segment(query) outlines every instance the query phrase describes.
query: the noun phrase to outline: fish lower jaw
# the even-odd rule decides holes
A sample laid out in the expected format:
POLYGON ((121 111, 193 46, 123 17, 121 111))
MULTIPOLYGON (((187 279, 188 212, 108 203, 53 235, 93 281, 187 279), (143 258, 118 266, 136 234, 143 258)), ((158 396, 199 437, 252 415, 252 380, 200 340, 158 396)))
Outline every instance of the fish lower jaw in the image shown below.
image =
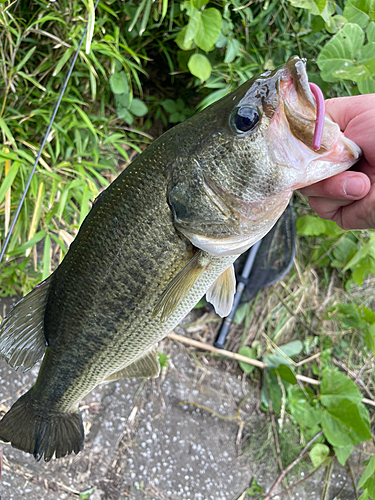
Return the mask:
POLYGON ((292 189, 299 189, 323 180, 343 172, 354 165, 362 155, 361 149, 352 141, 341 133, 336 144, 332 149, 309 163, 306 168, 306 172, 304 180, 294 185, 292 189))

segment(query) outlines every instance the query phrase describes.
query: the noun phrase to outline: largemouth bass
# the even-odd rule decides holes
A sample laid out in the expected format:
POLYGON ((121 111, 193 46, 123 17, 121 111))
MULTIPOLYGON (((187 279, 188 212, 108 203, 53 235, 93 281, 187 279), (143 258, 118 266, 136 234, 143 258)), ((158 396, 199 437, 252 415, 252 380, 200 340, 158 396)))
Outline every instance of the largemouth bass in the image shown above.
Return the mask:
POLYGON ((167 132, 146 149, 97 199, 63 261, 51 276, 20 301, 0 325, 0 353, 12 367, 27 370, 45 355, 35 385, 15 403, 0 422, 0 439, 40 459, 58 458, 83 449, 84 433, 78 402, 100 382, 126 377, 157 377, 159 370, 156 346, 183 318, 205 293, 220 315, 226 315, 230 311, 235 290, 234 260, 269 231, 283 212, 294 190, 341 172, 355 163, 360 154, 359 148, 341 134, 339 127, 326 117, 320 148, 316 152, 312 146, 316 113, 315 101, 310 90, 303 60, 293 56, 282 68, 257 76, 205 110, 167 132))

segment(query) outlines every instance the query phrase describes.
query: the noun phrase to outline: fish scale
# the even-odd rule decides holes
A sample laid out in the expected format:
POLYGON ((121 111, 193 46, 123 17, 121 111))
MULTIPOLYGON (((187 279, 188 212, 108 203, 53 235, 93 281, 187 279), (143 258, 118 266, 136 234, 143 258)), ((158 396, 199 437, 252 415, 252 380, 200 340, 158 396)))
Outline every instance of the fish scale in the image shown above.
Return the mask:
POLYGON ((351 166, 359 158, 360 149, 341 134, 338 126, 325 117, 321 146, 317 152, 312 146, 316 117, 315 102, 308 84, 304 61, 294 56, 282 68, 251 79, 232 93, 193 117, 170 130, 152 144, 97 198, 64 259, 54 273, 19 302, 0 326, 0 353, 13 368, 29 369, 45 354, 36 383, 28 392, 19 398, 0 422, 0 439, 40 459, 59 458, 82 449, 84 444, 83 422, 78 407, 80 400, 99 383, 122 377, 158 376, 159 367, 156 344, 171 331, 207 292, 207 298, 222 317, 229 313, 235 292, 234 260, 269 231, 282 213, 295 189, 338 173, 351 166))

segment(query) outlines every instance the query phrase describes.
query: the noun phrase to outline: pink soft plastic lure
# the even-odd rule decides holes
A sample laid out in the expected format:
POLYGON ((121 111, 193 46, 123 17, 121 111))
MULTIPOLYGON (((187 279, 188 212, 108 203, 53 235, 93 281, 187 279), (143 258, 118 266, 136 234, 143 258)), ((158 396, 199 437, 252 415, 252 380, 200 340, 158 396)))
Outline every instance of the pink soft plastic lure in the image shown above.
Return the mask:
POLYGON ((316 103, 317 113, 312 146, 315 151, 319 150, 321 146, 321 142, 322 138, 324 124, 325 108, 324 98, 323 94, 321 90, 317 85, 313 83, 309 83, 310 89, 315 99, 316 103))

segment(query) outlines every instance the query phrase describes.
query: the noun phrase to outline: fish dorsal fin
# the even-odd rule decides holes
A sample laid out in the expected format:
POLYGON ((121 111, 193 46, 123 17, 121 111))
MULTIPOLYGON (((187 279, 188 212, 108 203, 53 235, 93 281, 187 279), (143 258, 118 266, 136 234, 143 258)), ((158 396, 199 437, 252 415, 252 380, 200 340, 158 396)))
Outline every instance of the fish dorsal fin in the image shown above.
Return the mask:
POLYGON ((30 369, 43 356, 46 346, 46 341, 44 335, 44 317, 51 277, 50 277, 38 285, 28 294, 19 301, 6 317, 0 325, 0 354, 7 362, 11 366, 17 370, 21 365, 24 371, 30 369))
POLYGON ((123 378, 131 378, 144 377, 142 378, 157 377, 160 371, 159 357, 157 351, 156 346, 154 346, 141 357, 134 362, 118 371, 113 373, 104 380, 106 382, 112 381, 123 378))
POLYGON ((162 293, 156 305, 152 314, 153 319, 159 312, 161 313, 160 320, 162 322, 168 319, 177 308, 182 301, 188 294, 200 276, 210 263, 211 261, 209 254, 201 250, 199 250, 193 257, 177 274, 169 283, 162 293))
POLYGON ((234 297, 236 290, 236 281, 233 263, 228 269, 221 274, 209 289, 206 294, 206 299, 214 306, 216 313, 222 317, 224 317, 228 315, 232 309, 234 297))

